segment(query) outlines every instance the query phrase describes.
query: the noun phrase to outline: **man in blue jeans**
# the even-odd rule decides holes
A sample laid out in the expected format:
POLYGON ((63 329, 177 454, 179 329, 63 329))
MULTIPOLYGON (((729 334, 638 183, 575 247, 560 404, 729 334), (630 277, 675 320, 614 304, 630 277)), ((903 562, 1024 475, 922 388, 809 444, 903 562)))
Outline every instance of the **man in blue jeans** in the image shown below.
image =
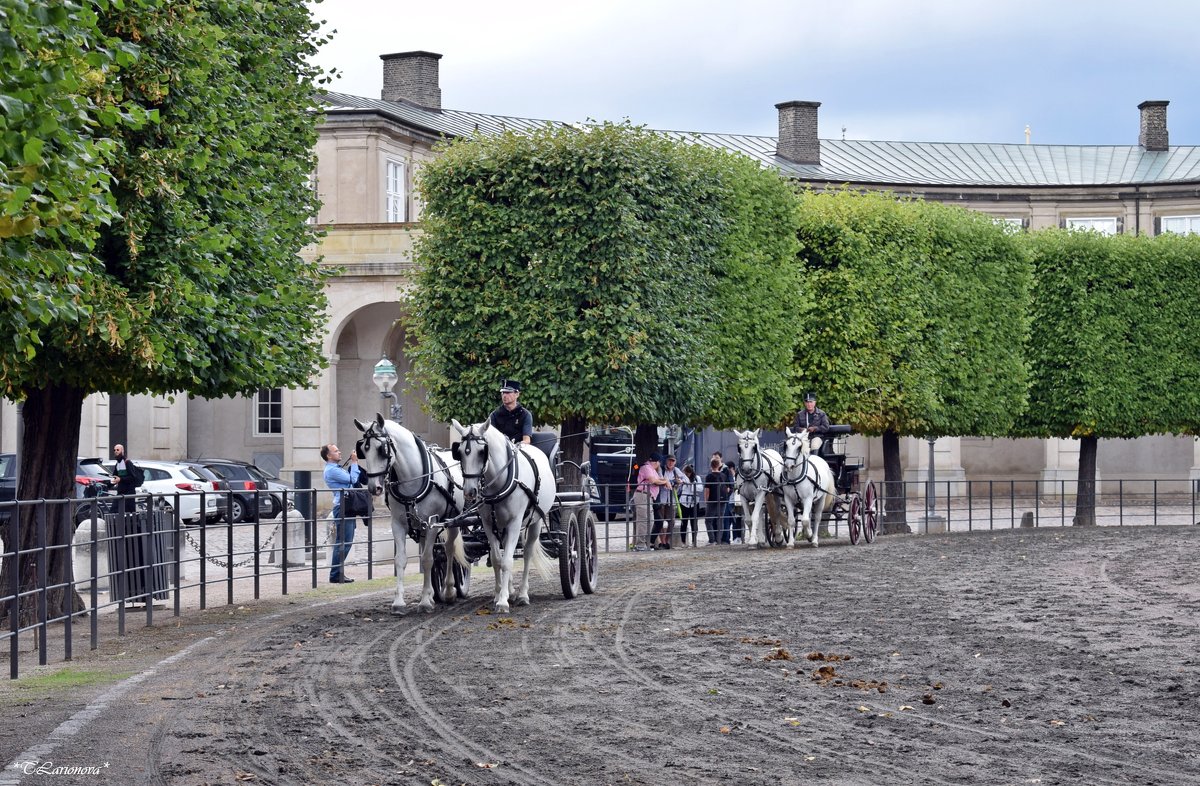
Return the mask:
POLYGON ((349 463, 349 469, 343 469, 340 463, 341 453, 336 444, 329 443, 321 448, 321 457, 326 462, 323 475, 327 487, 335 490, 332 514, 336 528, 336 535, 330 563, 330 583, 351 583, 355 580, 344 575, 344 563, 353 543, 356 527, 355 518, 342 516, 344 491, 351 488, 358 479, 361 472, 356 454, 352 454, 349 463))

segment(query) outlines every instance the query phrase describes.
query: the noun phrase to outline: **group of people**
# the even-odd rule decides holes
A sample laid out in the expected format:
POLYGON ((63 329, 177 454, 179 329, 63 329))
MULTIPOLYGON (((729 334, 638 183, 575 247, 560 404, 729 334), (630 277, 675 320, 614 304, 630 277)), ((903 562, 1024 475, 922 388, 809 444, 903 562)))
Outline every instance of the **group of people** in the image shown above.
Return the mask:
MULTIPOLYGON (((698 516, 703 515, 708 545, 740 543, 742 539, 741 522, 734 516, 733 499, 737 473, 718 450, 710 456, 710 471, 701 479, 690 464, 679 471, 675 456, 655 452, 639 467, 632 496, 634 531, 630 549, 639 551, 668 549, 672 547, 675 522, 679 522, 679 546, 698 546, 698 516)), ((806 394, 804 408, 795 415, 792 428, 809 432, 812 450, 819 451, 831 424, 827 414, 816 406, 816 395, 810 392, 806 394)))
MULTIPOLYGON (((718 450, 710 457, 710 470, 702 479, 690 463, 680 470, 675 456, 655 452, 640 466, 633 495, 634 535, 631 548, 638 550, 670 549, 676 520, 679 524, 679 545, 699 546, 699 518, 703 515, 708 545, 738 543, 742 537, 733 514, 733 493, 736 473, 718 450)), ((351 583, 355 580, 344 573, 344 565, 354 540, 356 525, 354 516, 343 516, 345 491, 362 484, 365 479, 358 465, 358 456, 353 454, 344 466, 337 445, 331 443, 321 447, 325 486, 335 491, 332 515, 336 529, 330 567, 330 583, 351 583)), ((521 387, 519 381, 506 379, 500 383, 501 404, 490 415, 489 422, 514 442, 530 444, 533 432, 533 414, 519 402, 521 387)), ((795 417, 792 429, 809 431, 813 450, 818 450, 830 424, 827 415, 816 407, 816 394, 807 393, 804 408, 795 417)))

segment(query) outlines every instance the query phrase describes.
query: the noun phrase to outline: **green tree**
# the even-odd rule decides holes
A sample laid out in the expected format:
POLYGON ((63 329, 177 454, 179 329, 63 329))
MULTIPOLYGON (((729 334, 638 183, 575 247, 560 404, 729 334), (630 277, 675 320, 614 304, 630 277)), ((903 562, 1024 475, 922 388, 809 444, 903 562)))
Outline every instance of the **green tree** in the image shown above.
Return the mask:
POLYGON ((886 511, 885 532, 907 531, 899 440, 902 435, 923 437, 1007 434, 1025 399, 1026 373, 1021 350, 1027 324, 1029 265, 1015 239, 984 216, 944 205, 897 199, 892 193, 802 193, 800 238, 809 281, 818 297, 814 305, 800 314, 806 333, 796 352, 796 364, 804 387, 819 390, 833 418, 850 423, 858 432, 883 436, 886 511))
MULTIPOLYGON (((11 281, 34 269, 43 273, 40 288, 30 284, 0 305, 0 327, 24 336, 24 342, 0 350, 0 386, 8 398, 25 401, 20 494, 26 498, 70 497, 82 399, 92 392, 223 395, 251 392, 261 387, 306 384, 322 362, 319 351, 324 279, 316 263, 303 261, 297 252, 317 239, 307 220, 316 206, 309 181, 316 138, 313 81, 320 73, 307 62, 317 46, 316 26, 301 2, 260 3, 247 0, 97 0, 86 4, 6 4, 7 23, 21 35, 0 41, 5 63, 53 59, 40 85, 29 74, 4 68, 0 104, 8 121, 0 154, 5 162, 36 152, 25 187, 3 199, 1 225, 39 228, 4 239, 4 279, 11 281), (50 96, 60 115, 75 111, 67 125, 49 119, 10 131, 15 107, 27 112, 40 95, 50 96), (74 189, 63 189, 61 173, 75 171, 82 180, 74 189), (48 54, 40 44, 41 35, 57 44, 48 54), (89 159, 89 147, 104 155, 89 159)), ((36 560, 5 560, 3 582, 17 570, 22 588, 36 584, 36 560)), ((51 551, 50 584, 68 576, 69 548, 51 551)), ((72 524, 64 517, 50 526, 50 544, 70 544, 72 524)), ((30 517, 7 542, 29 548, 37 536, 30 517)), ((51 614, 68 610, 77 599, 70 591, 51 596, 51 614)))
POLYGON ((725 322, 740 307, 736 287, 776 279, 795 285, 794 207, 788 190, 778 176, 730 155, 704 150, 629 126, 606 124, 582 130, 562 127, 450 143, 424 171, 419 185, 425 202, 424 235, 417 253, 421 266, 413 296, 414 363, 437 416, 482 419, 494 407, 496 380, 511 376, 527 382, 522 397, 541 423, 561 423, 567 459, 582 456, 582 434, 588 422, 634 425, 757 417, 767 409, 776 419, 789 387, 739 382, 726 401, 726 374, 774 356, 781 360, 763 377, 787 380, 788 330, 775 324, 776 307, 745 358, 718 357, 742 337, 725 322), (768 236, 770 246, 744 248, 768 236))
POLYGON ((1095 524, 1095 472, 1099 438, 1132 438, 1152 434, 1195 433, 1200 419, 1200 321, 1193 304, 1200 268, 1200 238, 1167 234, 1157 237, 1131 235, 1105 236, 1094 232, 1046 230, 1032 234, 1027 240, 1034 268, 1032 326, 1026 349, 1031 370, 1029 413, 1021 422, 1022 435, 1080 439, 1075 524, 1095 524))

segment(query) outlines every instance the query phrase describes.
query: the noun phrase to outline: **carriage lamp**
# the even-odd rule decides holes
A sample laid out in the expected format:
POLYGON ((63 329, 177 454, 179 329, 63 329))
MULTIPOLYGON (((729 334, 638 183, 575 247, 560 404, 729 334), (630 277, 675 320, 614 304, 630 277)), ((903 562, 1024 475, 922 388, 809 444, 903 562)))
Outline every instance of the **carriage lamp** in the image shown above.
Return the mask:
POLYGON ((385 356, 375 364, 373 372, 372 379, 379 391, 382 398, 390 400, 390 419, 398 423, 401 422, 402 412, 396 394, 392 391, 398 380, 395 365, 385 356))

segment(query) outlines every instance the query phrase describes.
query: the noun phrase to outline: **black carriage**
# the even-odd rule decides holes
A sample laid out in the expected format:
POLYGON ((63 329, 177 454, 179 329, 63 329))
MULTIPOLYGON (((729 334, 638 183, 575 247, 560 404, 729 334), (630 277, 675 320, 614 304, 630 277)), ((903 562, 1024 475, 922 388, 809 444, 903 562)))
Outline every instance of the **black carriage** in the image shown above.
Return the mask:
MULTIPOLYGON (((582 593, 593 594, 598 586, 598 552, 597 519, 590 506, 595 493, 587 465, 580 466, 562 459, 558 447, 558 436, 547 431, 533 434, 533 444, 547 454, 554 471, 557 491, 554 503, 550 511, 548 526, 543 528, 539 539, 546 552, 559 563, 560 582, 564 596, 569 599, 582 593), (579 469, 581 484, 577 489, 563 490, 563 464, 570 464, 579 469)), ((454 526, 460 529, 466 559, 473 565, 486 557, 490 566, 490 547, 483 529, 485 523, 477 512, 469 511, 443 522, 431 521, 432 526, 454 526)), ((445 546, 440 540, 434 545, 433 584, 436 601, 442 602, 441 587, 445 569, 445 546)), ((459 597, 465 597, 469 591, 470 569, 454 563, 454 583, 459 597)), ((519 545, 513 558, 523 558, 523 547, 519 545)))
POLYGON ((873 542, 878 533, 881 516, 881 501, 874 482, 867 482, 865 489, 861 486, 859 475, 866 465, 860 457, 848 457, 845 451, 846 439, 853 431, 850 425, 831 425, 824 441, 817 454, 827 462, 834 477, 836 492, 834 503, 824 514, 823 521, 846 521, 851 544, 857 544, 861 538, 867 543, 873 542))

